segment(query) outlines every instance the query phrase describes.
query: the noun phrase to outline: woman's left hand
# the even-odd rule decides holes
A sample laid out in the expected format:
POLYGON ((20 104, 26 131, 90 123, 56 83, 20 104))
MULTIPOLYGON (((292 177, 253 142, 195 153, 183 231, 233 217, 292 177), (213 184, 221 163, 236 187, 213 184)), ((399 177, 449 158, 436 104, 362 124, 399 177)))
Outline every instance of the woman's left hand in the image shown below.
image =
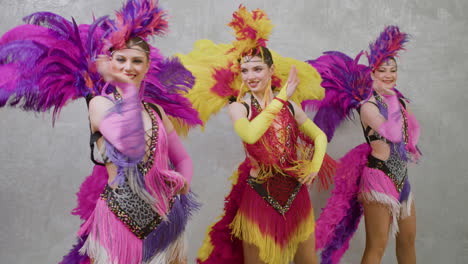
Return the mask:
POLYGON ((310 174, 307 177, 299 179, 299 182, 308 186, 312 183, 313 179, 318 175, 318 172, 314 172, 310 174))

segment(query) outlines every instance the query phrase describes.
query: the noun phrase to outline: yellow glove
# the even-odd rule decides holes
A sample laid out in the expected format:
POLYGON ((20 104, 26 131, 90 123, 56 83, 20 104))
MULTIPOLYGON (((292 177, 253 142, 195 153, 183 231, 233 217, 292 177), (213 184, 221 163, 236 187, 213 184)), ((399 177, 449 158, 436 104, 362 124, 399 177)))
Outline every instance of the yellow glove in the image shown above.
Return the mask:
POLYGON ((324 132, 309 119, 307 119, 304 123, 300 125, 299 129, 309 137, 314 140, 314 154, 311 162, 309 167, 311 171, 310 173, 318 172, 320 169, 326 152, 327 144, 327 138, 324 132))
POLYGON ((267 130, 271 124, 276 115, 282 108, 287 99, 286 90, 286 85, 276 97, 260 114, 250 121, 245 117, 237 119, 234 124, 234 128, 236 132, 245 143, 249 144, 253 144, 257 142, 260 138, 267 130))

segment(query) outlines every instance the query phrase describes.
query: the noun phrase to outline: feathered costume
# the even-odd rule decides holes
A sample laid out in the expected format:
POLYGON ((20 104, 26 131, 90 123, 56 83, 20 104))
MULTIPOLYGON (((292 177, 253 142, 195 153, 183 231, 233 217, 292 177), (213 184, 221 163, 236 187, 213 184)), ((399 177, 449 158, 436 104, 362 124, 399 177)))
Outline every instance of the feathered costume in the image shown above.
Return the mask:
MULTIPOLYGON (((316 243, 317 249, 321 249, 321 263, 338 263, 348 248, 350 240, 357 228, 363 212, 361 201, 373 201, 387 205, 393 218, 392 229, 393 236, 398 230, 398 219, 406 217, 410 214, 411 201, 412 197, 407 177, 407 161, 417 161, 420 155, 416 145, 419 135, 419 126, 414 116, 406 111, 404 97, 395 88, 396 111, 390 116, 390 109, 385 100, 379 100, 378 94, 374 94, 380 113, 388 120, 397 119, 400 126, 394 124, 370 135, 370 128, 363 128, 367 143, 362 144, 349 151, 340 161, 334 179, 335 187, 330 198, 317 221, 316 243), (390 158, 384 162, 372 156, 370 144, 371 140, 382 140, 388 143, 391 149, 390 158), (390 134, 394 134, 399 140, 388 140, 390 134)), ((358 111, 364 102, 374 103, 368 100, 374 93, 372 88, 371 71, 390 58, 394 58, 407 40, 407 35, 400 32, 397 26, 390 26, 385 28, 375 43, 370 45, 369 66, 362 65, 358 63, 361 53, 354 59, 340 52, 326 52, 316 60, 309 61, 320 73, 323 79, 322 85, 327 92, 323 101, 308 101, 306 107, 311 107, 318 110, 314 120, 328 136, 328 141, 332 139, 335 129, 344 119, 353 118, 353 109, 358 111)))
MULTIPOLYGON (((259 258, 268 263, 287 263, 293 259, 299 243, 309 238, 314 231, 314 216, 307 188, 297 182, 297 178, 307 176, 310 171, 313 143, 310 136, 306 136, 299 128, 287 103, 280 103, 274 99, 264 110, 255 98, 251 95, 251 106, 244 104, 251 113, 249 120, 243 118, 246 124, 252 123, 265 114, 272 114, 260 138, 247 143, 242 136, 247 156, 232 177, 232 189, 225 199, 224 212, 220 219, 208 229, 206 238, 198 254, 197 263, 244 263, 242 241, 259 247, 259 258), (258 177, 249 176, 252 167, 261 168, 258 177), (272 104, 278 104, 274 114, 269 112, 272 104)), ((188 93, 188 97, 200 114, 204 123, 228 103, 231 98, 242 98, 247 91, 242 85, 239 60, 256 49, 260 53, 254 54, 264 58, 260 47, 264 47, 273 26, 264 12, 258 9, 251 12, 241 5, 228 25, 235 30, 236 40, 231 44, 215 44, 208 40, 197 40, 193 51, 187 55, 178 54, 182 62, 195 76, 197 81, 192 90, 188 93)), ((303 62, 282 57, 271 50, 275 67, 275 72, 272 78, 272 87, 280 88, 285 82, 292 64, 297 67, 300 82, 292 98, 298 104, 307 99, 322 99, 324 90, 320 85, 321 78, 313 67, 303 62)), ((326 184, 326 176, 333 173, 333 160, 325 155, 325 162, 319 178, 326 184)), ((326 145, 325 134, 322 142, 326 145)), ((320 157, 318 168, 323 161, 320 157)))
MULTIPOLYGON (((133 106, 137 105, 141 108, 142 101, 152 120, 151 138, 148 143, 151 149, 142 152, 149 158, 144 160, 141 154, 135 159, 118 150, 106 137, 103 157, 117 166, 117 177, 113 183, 119 185, 114 189, 108 185, 108 172, 104 165, 95 165, 92 174, 86 178, 77 194, 78 206, 71 212, 84 220, 77 243, 61 263, 90 263, 90 257, 97 263, 165 263, 184 260, 183 235, 188 218, 198 206, 192 194, 176 196, 174 186, 180 187, 183 177, 171 168, 178 166, 169 159, 171 149, 167 142, 173 136, 165 131, 160 115, 152 104, 156 104, 163 108, 180 133, 186 133, 188 128, 201 124, 201 120, 189 101, 183 95, 194 85, 194 76, 175 58, 164 58, 156 47, 150 47, 150 68, 140 87, 140 92, 133 106)), ((108 52, 108 48, 122 49, 129 38, 138 37, 145 39, 150 36, 163 34, 168 29, 164 11, 159 8, 156 0, 128 0, 117 14, 115 21, 105 17, 94 20, 92 24, 77 24, 53 13, 41 12, 25 17, 25 24, 14 28, 3 35, 0 41, 0 107, 7 105, 20 107, 26 111, 45 112, 52 109, 54 122, 62 107, 72 100, 102 95, 114 100, 115 106, 108 115, 121 115, 131 104, 125 100, 116 100, 110 96, 115 90, 114 86, 106 84, 96 70, 95 61, 97 55, 108 52)), ((129 131, 136 131, 142 135, 142 123, 128 121, 129 131)))

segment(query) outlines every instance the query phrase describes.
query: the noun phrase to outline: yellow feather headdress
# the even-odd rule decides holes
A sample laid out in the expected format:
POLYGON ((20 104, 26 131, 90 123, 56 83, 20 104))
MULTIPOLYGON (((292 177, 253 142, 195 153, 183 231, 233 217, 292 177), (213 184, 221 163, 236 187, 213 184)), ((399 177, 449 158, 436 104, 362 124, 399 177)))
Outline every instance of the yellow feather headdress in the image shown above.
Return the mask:
MULTIPOLYGON (((239 95, 241 84, 239 60, 246 55, 260 55, 249 53, 253 50, 261 46, 265 47, 273 27, 265 12, 259 9, 249 12, 242 4, 237 11, 233 13, 233 20, 228 24, 234 31, 236 40, 229 44, 216 44, 209 40, 204 39, 196 42, 192 51, 188 54, 176 54, 181 60, 184 66, 192 72, 196 79, 195 85, 185 96, 192 102, 193 106, 199 113, 201 119, 205 124, 212 115, 218 112, 228 103, 230 99, 239 95)), ((272 78, 272 86, 279 88, 287 81, 288 75, 292 65, 296 66, 300 82, 291 100, 299 104, 304 100, 321 100, 324 95, 324 90, 320 85, 322 80, 318 72, 310 65, 305 62, 281 56, 277 53, 271 50, 275 68, 275 72, 272 78)))

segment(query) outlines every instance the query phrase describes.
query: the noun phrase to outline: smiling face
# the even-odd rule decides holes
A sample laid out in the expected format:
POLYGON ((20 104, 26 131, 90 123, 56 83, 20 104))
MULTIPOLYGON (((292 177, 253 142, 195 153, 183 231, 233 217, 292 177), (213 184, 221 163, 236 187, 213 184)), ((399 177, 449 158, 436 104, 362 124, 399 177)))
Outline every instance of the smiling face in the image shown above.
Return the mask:
POLYGON ((391 89, 395 87, 397 79, 397 66, 396 61, 392 58, 391 58, 384 62, 372 72, 372 76, 374 80, 377 80, 383 83, 385 89, 391 89))
MULTIPOLYGON (((245 85, 249 87, 250 91, 253 93, 263 93, 267 87, 273 73, 273 66, 269 67, 266 63, 264 63, 261 57, 257 56, 245 56, 242 60, 240 67, 241 67, 241 73, 242 79, 245 85)), ((272 87, 268 87, 269 90, 272 87)))
POLYGON ((143 49, 138 46, 133 46, 126 49, 117 50, 112 53, 112 60, 113 68, 116 69, 127 76, 132 80, 136 87, 140 87, 141 83, 149 69, 149 62, 148 57, 146 53, 143 49))

